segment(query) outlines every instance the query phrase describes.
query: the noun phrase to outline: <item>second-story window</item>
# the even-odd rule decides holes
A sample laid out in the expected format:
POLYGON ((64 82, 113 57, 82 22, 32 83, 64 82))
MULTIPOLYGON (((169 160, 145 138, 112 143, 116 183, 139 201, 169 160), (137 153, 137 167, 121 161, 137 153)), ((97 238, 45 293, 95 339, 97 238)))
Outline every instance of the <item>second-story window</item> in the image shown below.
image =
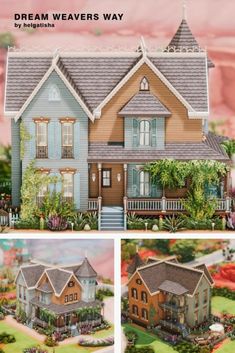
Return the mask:
POLYGON ((60 125, 62 126, 62 158, 73 158, 73 125, 75 125, 71 122, 64 122, 60 125))
POLYGON ((136 288, 132 288, 131 291, 132 298, 136 299, 137 301, 138 297, 138 293, 136 288))
POLYGON ((148 302, 147 299, 147 293, 144 291, 142 291, 141 294, 141 299, 143 303, 147 303, 148 302))
POLYGON ((68 201, 72 201, 73 197, 73 193, 74 189, 73 182, 74 177, 73 173, 64 173, 62 174, 63 188, 63 197, 68 201))
POLYGON ((206 288, 203 293, 203 302, 204 304, 207 303, 208 299, 208 291, 206 288))
POLYGON ((150 146, 150 121, 146 120, 141 120, 139 124, 139 145, 142 146, 150 146))
POLYGON ((139 175, 140 189, 140 197, 146 197, 150 195, 150 176, 148 172, 142 171, 141 171, 139 175))
POLYGON ((43 122, 36 122, 36 158, 48 158, 48 124, 49 123, 41 121, 43 122))
POLYGON ((197 308, 199 305, 199 296, 198 292, 195 296, 195 307, 197 308))

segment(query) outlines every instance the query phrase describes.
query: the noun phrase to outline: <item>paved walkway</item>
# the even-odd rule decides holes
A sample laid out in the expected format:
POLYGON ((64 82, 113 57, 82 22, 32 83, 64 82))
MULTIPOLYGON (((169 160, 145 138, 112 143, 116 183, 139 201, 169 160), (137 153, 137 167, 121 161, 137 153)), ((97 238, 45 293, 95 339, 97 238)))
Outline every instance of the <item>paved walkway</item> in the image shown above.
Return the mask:
POLYGON ((109 323, 114 324, 114 297, 106 297, 104 300, 104 305, 105 303, 104 310, 104 317, 109 323))
POLYGON ((22 324, 17 322, 12 316, 9 315, 5 317, 5 322, 9 324, 11 326, 37 340, 40 342, 44 342, 46 336, 38 333, 34 330, 22 324))

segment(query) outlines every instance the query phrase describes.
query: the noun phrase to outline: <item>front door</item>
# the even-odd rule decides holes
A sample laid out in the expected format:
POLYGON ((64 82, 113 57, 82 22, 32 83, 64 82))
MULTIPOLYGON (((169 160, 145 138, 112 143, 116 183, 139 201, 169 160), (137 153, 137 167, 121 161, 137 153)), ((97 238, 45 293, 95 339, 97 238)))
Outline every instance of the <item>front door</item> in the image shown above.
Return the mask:
POLYGON ((102 205, 105 206, 119 206, 123 207, 124 185, 124 178, 123 165, 121 164, 103 164, 102 166, 101 177, 101 185, 102 205))

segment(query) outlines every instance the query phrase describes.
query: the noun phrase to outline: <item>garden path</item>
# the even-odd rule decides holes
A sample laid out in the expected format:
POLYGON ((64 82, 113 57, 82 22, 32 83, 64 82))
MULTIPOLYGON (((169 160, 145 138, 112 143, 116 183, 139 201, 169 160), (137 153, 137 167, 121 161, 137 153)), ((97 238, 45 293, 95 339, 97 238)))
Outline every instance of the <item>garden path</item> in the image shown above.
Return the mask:
POLYGON ((24 325, 17 322, 12 316, 9 315, 5 317, 6 324, 7 323, 18 330, 23 332, 33 338, 41 342, 44 342, 46 336, 38 333, 34 330, 24 325))
POLYGON ((114 297, 107 297, 109 298, 105 298, 104 301, 105 306, 104 307, 104 317, 109 323, 113 324, 114 322, 114 297))

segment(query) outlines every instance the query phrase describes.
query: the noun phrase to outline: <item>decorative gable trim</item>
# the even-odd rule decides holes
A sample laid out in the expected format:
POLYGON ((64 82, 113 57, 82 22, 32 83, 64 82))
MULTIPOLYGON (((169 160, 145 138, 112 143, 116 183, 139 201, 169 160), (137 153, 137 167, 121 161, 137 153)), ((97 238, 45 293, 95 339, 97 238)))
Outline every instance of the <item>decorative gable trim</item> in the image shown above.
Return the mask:
MULTIPOLYGON (((56 56, 56 57, 52 59, 52 64, 36 87, 34 89, 21 108, 14 117, 15 121, 17 121, 28 106, 31 102, 32 100, 46 81, 49 77, 53 71, 55 71, 64 83, 76 100, 80 105, 92 122, 94 121, 94 118, 92 114, 82 99, 68 81, 61 70, 59 68, 57 64, 59 59, 59 55, 56 56)), ((13 114, 12 112, 11 115, 13 114)))
POLYGON ((166 78, 157 68, 145 54, 119 83, 116 86, 106 97, 99 105, 94 111, 94 115, 97 119, 101 117, 101 113, 103 108, 113 97, 124 85, 137 71, 143 64, 145 64, 152 70, 174 95, 174 96, 178 98, 181 103, 185 106, 188 111, 188 114, 192 114, 190 115, 194 117, 197 115, 200 116, 204 115, 208 116, 208 112, 196 112, 192 107, 185 99, 173 86, 166 78))

